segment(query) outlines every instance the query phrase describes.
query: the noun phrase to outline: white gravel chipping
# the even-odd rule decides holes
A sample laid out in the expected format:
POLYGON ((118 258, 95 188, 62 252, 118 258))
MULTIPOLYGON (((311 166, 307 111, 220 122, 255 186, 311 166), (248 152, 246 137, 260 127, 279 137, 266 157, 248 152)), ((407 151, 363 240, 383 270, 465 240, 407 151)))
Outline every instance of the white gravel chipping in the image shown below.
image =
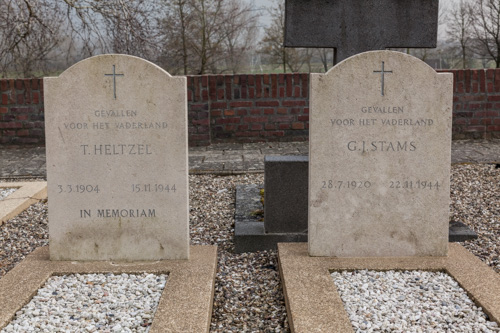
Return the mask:
POLYGON ((148 332, 167 279, 167 275, 144 274, 129 274, 75 274, 51 277, 27 305, 17 312, 15 318, 0 332, 144 332, 148 332))
POLYGON ((332 272, 332 276, 339 292, 355 332, 468 332, 500 332, 496 323, 487 320, 487 316, 469 298, 466 293, 455 280, 445 273, 439 272, 417 271, 378 271, 360 270, 352 271, 332 272))
POLYGON ((0 200, 2 200, 17 190, 17 188, 0 188, 0 200))

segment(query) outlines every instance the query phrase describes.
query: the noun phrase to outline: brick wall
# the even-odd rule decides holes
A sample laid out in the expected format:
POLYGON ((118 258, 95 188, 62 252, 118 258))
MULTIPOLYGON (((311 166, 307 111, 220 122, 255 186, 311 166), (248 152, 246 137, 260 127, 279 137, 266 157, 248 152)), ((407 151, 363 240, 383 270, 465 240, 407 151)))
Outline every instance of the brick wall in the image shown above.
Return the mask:
POLYGON ((453 124, 453 139, 483 139, 500 138, 500 69, 489 69, 487 70, 456 70, 450 71, 454 76, 453 124))
POLYGON ((190 145, 205 145, 210 143, 233 142, 288 141, 304 141, 308 139, 309 113, 308 104, 309 74, 265 74, 261 75, 230 75, 188 76, 189 126, 190 145))
POLYGON ((0 144, 13 145, 43 145, 45 141, 44 133, 43 90, 42 79, 0 79, 0 144))
MULTIPOLYGON (((194 146, 210 145, 210 143, 276 141, 303 141, 308 139, 309 117, 309 74, 263 74, 261 75, 218 75, 188 76, 188 99, 189 145, 194 146)), ((458 70, 448 71, 454 74, 453 139, 481 139, 500 138, 500 69, 487 70, 458 70)), ((29 79, 11 80, 0 79, 0 144, 9 145, 44 145, 43 91, 42 79, 29 79)))

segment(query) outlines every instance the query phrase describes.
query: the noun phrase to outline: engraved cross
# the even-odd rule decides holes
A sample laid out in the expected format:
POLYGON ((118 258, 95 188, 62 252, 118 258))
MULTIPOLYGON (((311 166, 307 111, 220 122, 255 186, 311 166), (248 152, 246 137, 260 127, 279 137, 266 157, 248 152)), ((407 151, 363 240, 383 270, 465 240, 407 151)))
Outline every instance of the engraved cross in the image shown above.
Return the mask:
POLYGON ((116 74, 115 69, 115 65, 113 65, 113 73, 111 74, 103 74, 106 76, 113 76, 113 87, 114 95, 114 99, 116 99, 116 76, 124 76, 124 74, 116 74))
POLYGON ((382 62, 382 67, 381 71, 372 71, 375 73, 381 73, 381 96, 384 96, 384 79, 385 73, 392 73, 392 71, 385 71, 384 66, 385 65, 383 61, 382 62))

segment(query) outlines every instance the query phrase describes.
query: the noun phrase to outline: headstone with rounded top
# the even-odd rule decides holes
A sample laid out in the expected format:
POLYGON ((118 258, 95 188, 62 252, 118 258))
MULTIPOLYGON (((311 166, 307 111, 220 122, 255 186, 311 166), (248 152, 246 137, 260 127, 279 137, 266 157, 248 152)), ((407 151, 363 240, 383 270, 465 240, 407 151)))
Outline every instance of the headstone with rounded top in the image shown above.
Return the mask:
POLYGON ((49 219, 49 238, 50 256, 52 260, 123 260, 128 261, 170 259, 185 259, 189 258, 187 132, 187 109, 186 78, 173 77, 159 67, 143 59, 125 55, 100 55, 81 61, 56 77, 44 78, 49 219))

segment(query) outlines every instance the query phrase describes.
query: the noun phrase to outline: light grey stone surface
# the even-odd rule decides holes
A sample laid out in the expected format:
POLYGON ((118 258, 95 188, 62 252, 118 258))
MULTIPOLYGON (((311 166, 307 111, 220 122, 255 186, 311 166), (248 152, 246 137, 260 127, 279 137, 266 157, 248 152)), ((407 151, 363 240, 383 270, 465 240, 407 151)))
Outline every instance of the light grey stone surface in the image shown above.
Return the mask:
POLYGON ((311 74, 311 105, 309 187, 309 254, 315 256, 360 257, 409 256, 443 256, 447 255, 450 185, 452 93, 452 75, 445 73, 439 74, 419 59, 402 53, 390 51, 371 51, 352 57, 334 67, 326 74, 311 74))
POLYGON ((48 191, 49 195, 50 253, 52 260, 136 260, 187 259, 189 255, 188 208, 187 103, 184 77, 172 77, 158 66, 137 57, 121 55, 102 55, 83 60, 62 73, 58 78, 44 78, 45 99, 48 191))

